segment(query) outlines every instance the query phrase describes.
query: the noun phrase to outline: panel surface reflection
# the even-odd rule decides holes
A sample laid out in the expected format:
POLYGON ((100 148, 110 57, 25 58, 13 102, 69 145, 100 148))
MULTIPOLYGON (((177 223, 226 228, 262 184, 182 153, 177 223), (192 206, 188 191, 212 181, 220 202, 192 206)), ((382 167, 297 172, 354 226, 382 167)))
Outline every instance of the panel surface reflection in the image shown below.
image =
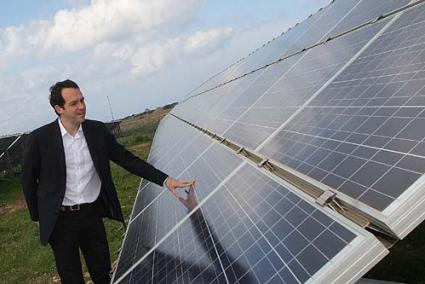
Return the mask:
POLYGON ((425 173, 425 134, 423 130, 425 123, 425 39, 421 35, 425 33, 425 6, 422 4, 414 9, 407 11, 374 42, 371 46, 327 87, 280 132, 262 148, 261 152, 331 187, 380 211, 384 210, 398 198, 417 180, 425 173))
POLYGON ((314 276, 317 272, 356 239, 356 234, 322 211, 299 197, 252 166, 245 165, 208 199, 201 207, 197 208, 197 189, 189 192, 181 202, 188 211, 194 210, 188 219, 179 226, 129 273, 122 283, 208 283, 303 283, 314 276))
MULTIPOLYGON (((118 278, 134 264, 138 260, 144 256, 148 250, 152 248, 187 215, 187 211, 178 199, 173 196, 167 191, 149 182, 140 192, 128 231, 124 242, 117 269, 116 278, 118 278)), ((211 141, 212 146, 206 148, 204 153, 191 162, 194 162, 181 174, 177 177, 185 179, 196 179, 198 201, 202 201, 207 196, 242 162, 241 158, 220 144, 211 141)))

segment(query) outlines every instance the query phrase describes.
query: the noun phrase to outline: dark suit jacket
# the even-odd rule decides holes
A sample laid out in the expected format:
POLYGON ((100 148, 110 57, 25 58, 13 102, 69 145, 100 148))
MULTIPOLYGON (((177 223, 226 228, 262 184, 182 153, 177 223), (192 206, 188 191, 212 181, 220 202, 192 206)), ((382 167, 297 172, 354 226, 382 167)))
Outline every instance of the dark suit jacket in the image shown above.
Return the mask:
MULTIPOLYGON (((57 120, 34 131, 29 135, 25 149, 22 170, 22 186, 32 221, 39 221, 41 243, 46 246, 61 209, 62 202, 65 194, 66 182, 66 170, 64 150, 60 128, 57 120)), ((112 180, 109 161, 112 160, 132 173, 147 179, 161 186, 166 178, 166 174, 158 170, 151 165, 135 156, 125 149, 122 145, 118 144, 113 136, 102 122, 87 120, 82 125, 83 130, 94 165, 102 184, 98 200, 103 208, 104 216, 120 221, 124 223, 122 212, 114 185, 112 180)))

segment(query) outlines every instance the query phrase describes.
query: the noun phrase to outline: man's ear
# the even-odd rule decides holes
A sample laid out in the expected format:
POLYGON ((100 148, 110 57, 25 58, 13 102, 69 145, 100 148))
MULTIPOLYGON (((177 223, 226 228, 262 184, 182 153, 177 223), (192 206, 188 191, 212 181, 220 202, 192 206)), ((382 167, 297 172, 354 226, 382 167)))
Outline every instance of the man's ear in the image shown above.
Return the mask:
POLYGON ((55 105, 54 108, 57 113, 62 114, 62 113, 64 110, 64 108, 58 105, 55 105))

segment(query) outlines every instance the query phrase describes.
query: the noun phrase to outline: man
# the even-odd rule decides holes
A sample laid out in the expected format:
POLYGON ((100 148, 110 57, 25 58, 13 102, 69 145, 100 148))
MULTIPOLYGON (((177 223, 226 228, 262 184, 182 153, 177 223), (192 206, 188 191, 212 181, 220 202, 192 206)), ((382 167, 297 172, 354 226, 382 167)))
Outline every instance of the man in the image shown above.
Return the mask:
POLYGON ((33 131, 29 136, 24 155, 22 181, 23 189, 32 221, 39 221, 41 243, 45 245, 50 244, 54 254, 57 270, 63 283, 84 283, 81 268, 79 248, 83 253, 89 272, 94 283, 109 283, 110 261, 109 249, 102 217, 105 216, 125 223, 111 176, 109 160, 113 161, 129 171, 161 186, 165 185, 178 198, 177 188, 193 187, 193 181, 176 180, 133 155, 120 145, 101 122, 85 119, 86 109, 84 98, 77 84, 69 79, 57 83, 50 88, 50 103, 59 118, 53 122, 33 131))

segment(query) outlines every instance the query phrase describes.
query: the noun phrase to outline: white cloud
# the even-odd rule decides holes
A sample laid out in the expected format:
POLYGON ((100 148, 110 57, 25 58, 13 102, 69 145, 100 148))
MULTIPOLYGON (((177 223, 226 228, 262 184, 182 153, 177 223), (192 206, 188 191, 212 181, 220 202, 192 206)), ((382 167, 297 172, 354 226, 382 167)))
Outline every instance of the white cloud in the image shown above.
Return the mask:
POLYGON ((172 64, 176 62, 180 62, 193 60, 201 56, 205 56, 213 52, 226 40, 232 36, 232 29, 228 28, 224 28, 222 29, 215 29, 204 31, 199 31, 192 35, 184 37, 178 37, 162 42, 158 42, 144 46, 135 51, 131 57, 132 69, 132 73, 136 75, 145 75, 156 72, 161 69, 167 64, 172 64))
POLYGON ((8 27, 1 31, 0 32, 0 51, 3 58, 13 57, 14 58, 20 57, 22 58, 29 55, 37 54, 43 47, 44 42, 47 36, 47 29, 50 23, 46 21, 37 21, 31 23, 27 25, 14 26, 8 27))
POLYGON ((223 29, 213 29, 206 31, 199 31, 192 36, 187 39, 185 43, 185 48, 188 50, 196 50, 213 47, 218 42, 222 39, 231 36, 232 32, 232 28, 227 28, 223 29))
POLYGON ((105 90, 108 84, 112 87, 125 81, 135 84, 144 76, 153 74, 168 66, 193 61, 213 53, 228 39, 234 34, 230 28, 221 28, 197 31, 191 34, 169 34, 170 29, 190 17, 197 5, 198 0, 186 0, 182 1, 168 0, 145 1, 127 0, 123 1, 95 0, 88 6, 71 10, 62 10, 56 13, 52 20, 34 21, 30 23, 0 29, 0 69, 7 70, 0 79, 0 104, 4 105, 2 112, 7 116, 15 112, 21 113, 20 118, 12 121, 8 119, 0 124, 2 129, 28 129, 33 122, 30 115, 23 115, 23 113, 40 114, 45 119, 51 117, 48 102, 48 87, 57 81, 68 78, 76 80, 80 85, 89 87, 91 96, 95 92, 99 96, 103 95, 101 89, 105 90), (168 37, 163 35, 164 28, 168 33, 168 37), (95 89, 96 84, 101 84, 95 89))
POLYGON ((8 27, 0 31, 0 52, 2 57, 8 56, 19 57, 35 55, 43 57, 51 56, 53 52, 58 55, 68 52, 80 51, 104 43, 118 41, 136 35, 140 38, 145 38, 151 35, 166 23, 189 16, 198 3, 198 0, 157 0, 153 1, 147 0, 93 0, 90 5, 79 9, 61 10, 56 13, 53 20, 47 21, 35 21, 25 25, 8 27))

